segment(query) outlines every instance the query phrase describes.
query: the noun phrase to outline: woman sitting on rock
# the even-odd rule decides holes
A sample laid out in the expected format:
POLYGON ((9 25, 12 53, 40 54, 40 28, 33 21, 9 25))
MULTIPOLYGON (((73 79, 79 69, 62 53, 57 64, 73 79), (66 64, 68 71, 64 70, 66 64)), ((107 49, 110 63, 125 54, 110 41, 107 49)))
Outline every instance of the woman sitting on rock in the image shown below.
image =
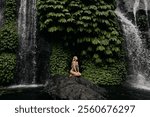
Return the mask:
POLYGON ((74 56, 72 60, 71 70, 70 71, 70 76, 69 74, 70 78, 72 76, 77 77, 81 76, 81 73, 79 71, 79 67, 78 60, 77 56, 74 56))

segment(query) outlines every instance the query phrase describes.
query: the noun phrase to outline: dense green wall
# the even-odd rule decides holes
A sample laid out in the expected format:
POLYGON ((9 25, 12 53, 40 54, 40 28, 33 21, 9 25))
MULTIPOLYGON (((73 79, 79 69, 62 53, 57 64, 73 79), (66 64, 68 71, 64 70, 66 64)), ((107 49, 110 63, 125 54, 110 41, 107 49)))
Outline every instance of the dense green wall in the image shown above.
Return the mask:
POLYGON ((16 4, 16 0, 5 0, 5 6, 4 17, 5 21, 3 26, 0 29, 0 85, 7 85, 11 83, 14 77, 16 61, 16 53, 18 45, 17 27, 15 26, 17 25, 16 20, 16 10, 17 8, 16 4))
POLYGON ((114 1, 96 0, 91 1, 91 0, 86 1, 80 0, 73 0, 75 1, 69 0, 38 0, 39 25, 41 31, 47 31, 51 36, 50 40, 53 39, 53 36, 60 35, 60 40, 62 40, 63 39, 65 44, 72 50, 73 47, 76 49, 81 56, 92 58, 97 63, 107 62, 111 63, 115 61, 116 57, 118 57, 118 53, 120 53, 121 49, 121 44, 123 40, 122 39, 119 34, 117 25, 116 16, 114 12, 115 7, 114 5, 114 1))
POLYGON ((49 41, 52 42, 54 41, 58 43, 53 46, 50 64, 51 75, 59 74, 63 74, 65 75, 69 74, 70 67, 68 69, 68 63, 70 65, 72 57, 68 56, 65 52, 63 48, 59 47, 59 51, 57 50, 59 45, 60 41, 63 42, 63 46, 66 46, 68 51, 70 51, 71 55, 77 55, 80 60, 80 65, 82 76, 92 81, 97 84, 106 85, 116 85, 121 83, 125 77, 126 73, 126 63, 124 59, 124 51, 122 47, 123 40, 120 34, 119 28, 114 11, 115 9, 115 0, 90 0, 86 1, 82 0, 38 0, 37 8, 38 6, 39 27, 41 32, 49 34, 49 41), (59 67, 59 63, 62 63, 63 67, 59 67), (63 56, 60 56, 62 53, 63 52, 63 56))
POLYGON ((60 44, 55 43, 51 43, 53 44, 50 44, 52 49, 51 48, 50 63, 50 69, 49 67, 50 75, 54 76, 52 75, 60 75, 69 76, 69 71, 71 64, 70 66, 71 62, 71 56, 70 52, 59 43, 60 44))

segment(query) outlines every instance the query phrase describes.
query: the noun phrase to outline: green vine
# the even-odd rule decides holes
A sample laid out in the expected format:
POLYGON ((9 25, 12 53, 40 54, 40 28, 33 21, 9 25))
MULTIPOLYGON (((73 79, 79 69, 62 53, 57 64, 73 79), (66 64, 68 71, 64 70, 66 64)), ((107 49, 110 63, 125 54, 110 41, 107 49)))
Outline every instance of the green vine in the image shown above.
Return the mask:
POLYGON ((73 0, 38 0, 37 6, 38 8, 39 22, 40 30, 43 31, 47 30, 51 36, 52 35, 57 35, 61 34, 67 46, 69 45, 70 48, 74 47, 78 49, 78 54, 79 52, 81 56, 85 57, 89 57, 94 59, 96 63, 108 62, 111 63, 116 61, 114 60, 118 58, 118 53, 120 53, 122 40, 119 34, 117 25, 116 20, 116 16, 114 12, 115 7, 113 3, 114 1, 95 0, 91 1, 77 0, 71 1, 73 0))

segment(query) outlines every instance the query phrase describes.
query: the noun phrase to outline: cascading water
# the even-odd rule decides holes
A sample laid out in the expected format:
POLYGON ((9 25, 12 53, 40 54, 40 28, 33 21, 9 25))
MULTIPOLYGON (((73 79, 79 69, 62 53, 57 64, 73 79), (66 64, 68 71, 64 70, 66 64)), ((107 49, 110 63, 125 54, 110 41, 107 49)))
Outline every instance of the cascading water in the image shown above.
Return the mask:
POLYGON ((142 87, 150 87, 149 83, 150 71, 150 55, 148 50, 144 48, 140 34, 138 28, 129 20, 117 9, 116 11, 115 11, 122 24, 123 29, 126 41, 126 44, 128 53, 128 57, 132 68, 132 72, 131 77, 132 80, 129 81, 132 85, 139 88, 142 87))
POLYGON ((136 21, 137 23, 136 13, 139 6, 140 0, 135 0, 134 7, 133 6, 133 11, 135 22, 135 23, 137 26, 136 21))
POLYGON ((4 21, 4 14, 3 16, 4 10, 4 0, 0 0, 0 27, 1 27, 4 21))
POLYGON ((144 0, 145 9, 146 15, 147 17, 148 15, 148 4, 147 0, 144 0))
POLYGON ((19 51, 18 58, 17 73, 18 79, 17 83, 20 84, 34 84, 36 83, 37 65, 36 60, 37 62, 36 51, 37 46, 36 35, 36 31, 37 33, 36 27, 37 29, 36 22, 36 0, 20 0, 20 4, 18 20, 18 25, 19 43, 19 51))
POLYGON ((147 20, 147 24, 149 29, 149 22, 148 9, 148 4, 147 0, 144 0, 145 9, 147 20))

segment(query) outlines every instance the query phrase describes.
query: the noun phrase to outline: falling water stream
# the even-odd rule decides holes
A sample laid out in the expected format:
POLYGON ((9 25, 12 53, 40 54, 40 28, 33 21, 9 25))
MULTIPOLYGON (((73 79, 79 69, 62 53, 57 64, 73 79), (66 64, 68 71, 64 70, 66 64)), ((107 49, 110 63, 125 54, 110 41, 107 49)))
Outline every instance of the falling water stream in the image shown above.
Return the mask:
POLYGON ((145 9, 146 15, 147 20, 146 18, 148 27, 149 29, 149 22, 148 9, 148 4, 147 0, 144 0, 145 9))
POLYGON ((36 41, 36 23, 36 0, 21 0, 20 3, 19 14, 18 21, 18 25, 19 43, 19 48, 18 65, 18 76, 19 78, 18 83, 21 84, 35 84, 36 82, 37 63, 36 60, 36 50, 37 46, 36 41))
POLYGON ((148 16, 148 4, 147 0, 144 0, 145 10, 147 18, 148 16))
POLYGON ((140 1, 141 0, 135 0, 135 2, 133 8, 133 12, 135 21, 135 25, 137 25, 136 22, 137 22, 136 13, 138 9, 140 1))

